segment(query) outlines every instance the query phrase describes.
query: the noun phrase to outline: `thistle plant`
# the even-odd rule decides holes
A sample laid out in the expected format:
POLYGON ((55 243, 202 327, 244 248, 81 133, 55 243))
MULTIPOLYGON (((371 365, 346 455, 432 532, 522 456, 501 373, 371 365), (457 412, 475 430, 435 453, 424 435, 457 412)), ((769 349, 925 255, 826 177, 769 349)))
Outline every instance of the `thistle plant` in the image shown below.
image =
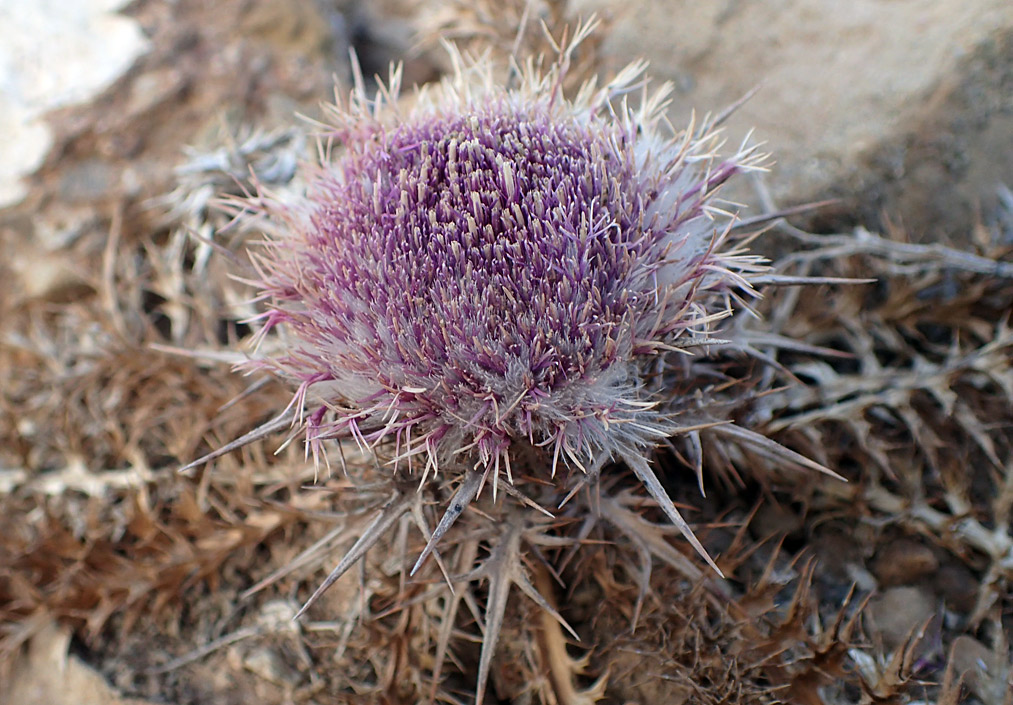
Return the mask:
MULTIPOLYGON (((639 62, 604 85, 591 82, 570 98, 561 89, 573 49, 590 28, 584 28, 547 69, 533 61, 514 66, 504 87, 490 62, 453 53, 456 69, 450 77, 405 101, 397 69, 372 97, 359 78, 349 100, 332 108, 319 164, 305 175, 309 186, 303 198, 280 198, 263 191, 238 204, 268 235, 253 257, 262 304, 257 351, 246 368, 267 370, 291 381, 296 390, 289 412, 315 458, 327 461, 335 440, 350 439, 379 458, 373 482, 387 483, 391 496, 303 610, 403 519, 415 523, 423 537, 403 572, 422 580, 434 557, 452 591, 443 589, 433 681, 437 687, 462 599, 477 605, 475 586, 487 581, 485 609, 474 617, 483 633, 476 694, 481 703, 513 584, 569 630, 537 576, 560 567, 596 525, 605 523, 647 560, 639 599, 647 592, 650 555, 697 579, 700 569, 664 541, 644 541, 657 527, 634 510, 637 494, 617 481, 627 470, 706 562, 721 573, 667 494, 650 462, 652 447, 669 437, 683 436, 699 470, 701 434, 718 433, 769 450, 778 446, 728 422, 710 401, 715 380, 698 363, 719 340, 720 322, 756 295, 752 283, 767 274, 761 258, 747 253, 716 193, 729 178, 762 168, 764 157, 748 144, 727 158, 717 155, 722 143, 712 121, 677 132, 665 119, 669 86, 648 93, 639 62)), ((779 448, 794 463, 816 466, 779 448)))

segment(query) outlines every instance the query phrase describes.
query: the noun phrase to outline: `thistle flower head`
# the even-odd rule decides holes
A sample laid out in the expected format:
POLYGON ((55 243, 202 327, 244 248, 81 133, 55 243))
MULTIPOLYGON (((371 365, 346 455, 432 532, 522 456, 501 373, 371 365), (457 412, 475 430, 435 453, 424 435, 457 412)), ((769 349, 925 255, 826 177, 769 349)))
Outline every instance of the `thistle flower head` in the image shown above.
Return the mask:
POLYGON ((324 159, 302 204, 258 203, 283 226, 258 261, 264 298, 270 301, 263 332, 279 326, 287 335, 284 351, 257 360, 299 383, 296 405, 310 407, 305 422, 309 442, 349 435, 368 447, 390 440, 395 468, 424 467, 423 478, 450 462, 475 467, 496 484, 511 473, 511 454, 521 445, 551 451, 550 475, 561 461, 583 469, 603 457, 635 455, 668 432, 664 417, 644 388, 645 360, 687 338, 705 340, 735 290, 749 289, 744 275, 756 268, 756 260, 722 250, 728 218, 713 206, 715 190, 733 174, 756 167, 758 157, 749 149, 722 161, 713 154, 718 138, 707 130, 673 133, 664 118, 666 88, 643 99, 635 110, 616 98, 632 88, 644 67, 636 64, 600 90, 589 84, 572 101, 560 93, 567 55, 544 74, 531 65, 516 70, 516 88, 499 88, 487 63, 459 61, 457 74, 404 108, 398 99, 398 73, 374 99, 359 85, 347 106, 335 108, 332 133, 341 150, 324 159))
MULTIPOLYGON (((593 26, 579 32, 547 70, 532 62, 514 68, 504 88, 489 61, 452 54, 457 68, 449 78, 407 100, 399 98, 399 72, 370 97, 360 76, 349 100, 333 108, 319 164, 308 173, 309 188, 299 200, 262 192, 240 205, 259 214, 268 238, 254 259, 264 310, 252 367, 269 369, 297 384, 291 408, 316 456, 327 439, 349 438, 386 456, 381 471, 393 493, 305 606, 303 611, 396 525, 412 520, 428 541, 410 575, 441 545, 440 569, 454 590, 445 596, 433 663, 433 688, 437 688, 463 595, 475 606, 474 583, 488 581, 476 702, 482 699, 512 585, 517 587, 554 621, 569 629, 524 563, 528 549, 546 563, 542 547, 576 547, 599 522, 625 537, 643 566, 635 624, 654 556, 695 581, 700 570, 655 535, 660 529, 627 507, 628 496, 612 480, 602 483, 600 502, 577 490, 598 478, 608 459, 622 460, 689 543, 717 570, 649 466, 649 448, 668 435, 686 431, 701 473, 700 428, 808 468, 825 469, 744 428, 723 421, 701 379, 707 365, 665 366, 666 357, 712 341, 716 323, 753 292, 750 283, 765 267, 733 243, 731 215, 717 207, 717 189, 734 174, 759 168, 762 157, 749 147, 722 159, 712 123, 676 132, 664 118, 668 87, 649 94, 639 80, 645 66, 634 64, 605 86, 589 83, 571 98, 562 89, 572 50, 593 26), (481 511, 465 512, 489 481, 493 492, 481 511), (418 477, 420 493, 408 490, 401 478, 418 477), (497 488, 505 482, 509 501, 497 502, 497 488), (430 532, 432 506, 444 509, 430 532), (559 466, 579 470, 555 481, 559 466), (676 388, 699 392, 679 398, 676 388), (565 505, 566 518, 549 512, 565 505), (624 96, 642 88, 636 102, 624 96)), ((277 426, 274 421, 219 451, 240 445, 277 426)))

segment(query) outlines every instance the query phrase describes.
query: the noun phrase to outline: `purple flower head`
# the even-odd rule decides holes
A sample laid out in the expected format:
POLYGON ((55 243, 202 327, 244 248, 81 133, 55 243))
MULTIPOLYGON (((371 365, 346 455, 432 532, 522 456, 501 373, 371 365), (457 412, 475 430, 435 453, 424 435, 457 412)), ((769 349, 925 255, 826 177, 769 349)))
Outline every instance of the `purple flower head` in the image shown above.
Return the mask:
MULTIPOLYGON (((507 88, 495 79, 492 63, 455 54, 454 75, 407 100, 399 97, 399 72, 371 98, 359 80, 347 104, 334 107, 319 165, 304 173, 309 185, 300 199, 261 193, 241 205, 256 212, 268 238, 254 259, 263 304, 257 354, 247 367, 271 370, 299 387, 290 406, 315 454, 324 456, 324 440, 349 438, 383 456, 392 495, 306 604, 303 611, 400 521, 410 515, 428 541, 410 574, 414 575, 439 542, 460 577, 444 576, 467 591, 477 580, 489 581, 477 690, 480 702, 512 584, 565 627, 561 616, 530 582, 522 557, 525 550, 580 544, 599 515, 637 547, 638 557, 650 552, 637 535, 645 525, 625 504, 632 495, 607 481, 593 513, 591 493, 580 493, 613 458, 624 462, 697 551, 716 567, 675 507, 648 463, 650 447, 670 434, 686 432, 699 450, 698 429, 713 429, 772 453, 775 443, 725 420, 708 378, 716 368, 685 361, 690 349, 712 342, 716 324, 753 291, 749 282, 765 270, 759 258, 746 254, 731 235, 732 215, 717 207, 717 189, 737 173, 759 168, 763 156, 746 147, 727 159, 716 156, 721 143, 711 125, 675 132, 665 118, 667 86, 630 104, 624 96, 638 86, 644 66, 636 63, 603 88, 589 83, 571 98, 561 90, 571 52, 582 32, 544 72, 534 62, 515 68, 507 88), (480 511, 465 512, 489 481, 493 494, 480 511), (434 506, 444 508, 434 531, 429 529, 434 506), (511 501, 497 502, 497 488, 505 483, 511 501)), ((433 678, 437 683, 454 611, 445 614, 433 678)), ((791 454, 796 464, 822 467, 791 454)), ((678 563, 687 576, 698 569, 678 563)))
POLYGON ((501 473, 511 480, 511 452, 520 444, 551 450, 553 476, 560 460, 583 469, 601 457, 635 454, 667 433, 664 419, 642 387, 646 359, 686 338, 703 339, 728 308, 729 293, 749 286, 743 275, 756 269, 756 259, 722 251, 728 218, 712 206, 715 190, 732 175, 757 166, 752 149, 722 161, 713 156, 718 138, 691 130, 672 135, 664 118, 666 88, 644 99, 637 110, 615 100, 643 70, 636 65, 599 91, 589 86, 571 101, 561 95, 562 64, 542 76, 529 67, 514 90, 497 88, 486 63, 469 64, 407 110, 398 105, 398 76, 373 100, 359 86, 347 108, 336 107, 332 137, 341 145, 336 156, 323 159, 303 203, 283 205, 262 197, 257 205, 283 225, 258 260, 264 298, 269 302, 262 332, 281 327, 287 334, 284 348, 257 361, 300 383, 295 404, 310 408, 304 422, 309 443, 347 435, 368 446, 391 441, 394 467, 423 467, 423 478, 449 463, 468 463, 498 482, 501 473))

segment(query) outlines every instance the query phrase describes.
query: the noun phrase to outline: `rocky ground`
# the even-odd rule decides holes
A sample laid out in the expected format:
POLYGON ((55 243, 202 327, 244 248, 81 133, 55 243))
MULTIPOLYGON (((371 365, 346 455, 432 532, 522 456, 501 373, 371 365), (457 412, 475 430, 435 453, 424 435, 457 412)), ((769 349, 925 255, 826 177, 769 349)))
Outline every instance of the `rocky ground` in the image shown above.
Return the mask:
MULTIPOLYGON (((644 538, 634 547, 597 533, 549 592, 582 639, 569 644, 533 603, 516 600, 508 614, 486 702, 607 703, 1013 703, 1010 648, 1013 565, 1013 330, 1013 192, 1013 11, 1006 2, 782 3, 777 11, 735 2, 422 3, 303 0, 137 1, 124 7, 110 26, 105 3, 37 56, 26 42, 7 66, 34 60, 33 92, 10 78, 8 140, 0 191, 0 432, 0 703, 220 703, 471 702, 478 659, 473 612, 457 615, 452 652, 436 678, 434 615, 405 581, 398 555, 418 553, 409 534, 367 555, 361 571, 338 582, 300 623, 290 619, 372 515, 348 512, 370 460, 349 452, 350 474, 314 480, 314 468, 280 431, 188 474, 178 468, 267 421, 288 403, 289 389, 232 373, 229 362, 248 336, 249 290, 230 278, 252 234, 229 229, 212 199, 248 187, 251 170, 269 187, 294 188, 295 165, 312 150, 311 123, 335 89, 347 91, 353 48, 368 76, 404 59, 407 84, 434 80, 448 67, 437 36, 501 56, 549 51, 539 20, 557 37, 577 14, 598 9, 604 24, 577 57, 573 76, 611 71, 644 54, 654 76, 675 81, 672 123, 723 109, 759 84, 760 90, 728 120, 727 138, 737 144, 752 125, 778 161, 772 172, 735 195, 757 216, 828 197, 836 201, 780 220, 754 246, 789 274, 875 278, 875 283, 773 292, 762 302, 763 321, 734 321, 753 336, 788 336, 801 345, 777 353, 780 372, 733 368, 764 390, 739 420, 845 475, 848 484, 784 469, 760 451, 714 449, 707 454, 706 498, 676 452, 659 453, 666 483, 729 578, 686 579, 687 549, 645 501, 616 508, 644 538), (82 61, 107 68, 86 94, 39 102, 54 63, 82 61), (67 38, 74 28, 92 38, 84 50, 67 38), (651 579, 638 600, 645 554, 651 579)), ((23 4, 5 0, 0 19, 23 20, 23 4)), ((82 88, 84 71, 66 69, 68 84, 82 88)))

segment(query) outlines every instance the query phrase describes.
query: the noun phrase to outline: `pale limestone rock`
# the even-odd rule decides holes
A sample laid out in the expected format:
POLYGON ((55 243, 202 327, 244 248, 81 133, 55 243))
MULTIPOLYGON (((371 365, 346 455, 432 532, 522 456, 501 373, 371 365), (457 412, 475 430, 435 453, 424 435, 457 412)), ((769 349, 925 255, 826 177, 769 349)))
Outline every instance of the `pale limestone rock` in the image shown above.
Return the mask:
POLYGON ((915 236, 968 228, 974 202, 993 198, 998 183, 1013 184, 1013 2, 1006 0, 854 0, 846 3, 823 0, 787 0, 775 3, 746 3, 735 0, 696 2, 685 0, 575 0, 570 12, 585 16, 593 9, 614 20, 605 48, 615 68, 641 55, 651 61, 651 75, 676 83, 672 114, 676 124, 683 124, 691 113, 718 112, 758 85, 761 91, 729 121, 728 138, 735 142, 754 126, 757 139, 766 141, 777 162, 769 182, 776 198, 786 203, 832 195, 849 199, 839 210, 874 219, 881 211, 901 217, 915 236))
POLYGON ((0 113, 0 207, 14 204, 25 196, 25 187, 20 178, 38 168, 51 146, 52 136, 44 121, 45 113, 56 108, 84 101, 102 91, 131 66, 147 47, 147 42, 136 22, 114 13, 126 2, 119 0, 0 0, 0 113))

